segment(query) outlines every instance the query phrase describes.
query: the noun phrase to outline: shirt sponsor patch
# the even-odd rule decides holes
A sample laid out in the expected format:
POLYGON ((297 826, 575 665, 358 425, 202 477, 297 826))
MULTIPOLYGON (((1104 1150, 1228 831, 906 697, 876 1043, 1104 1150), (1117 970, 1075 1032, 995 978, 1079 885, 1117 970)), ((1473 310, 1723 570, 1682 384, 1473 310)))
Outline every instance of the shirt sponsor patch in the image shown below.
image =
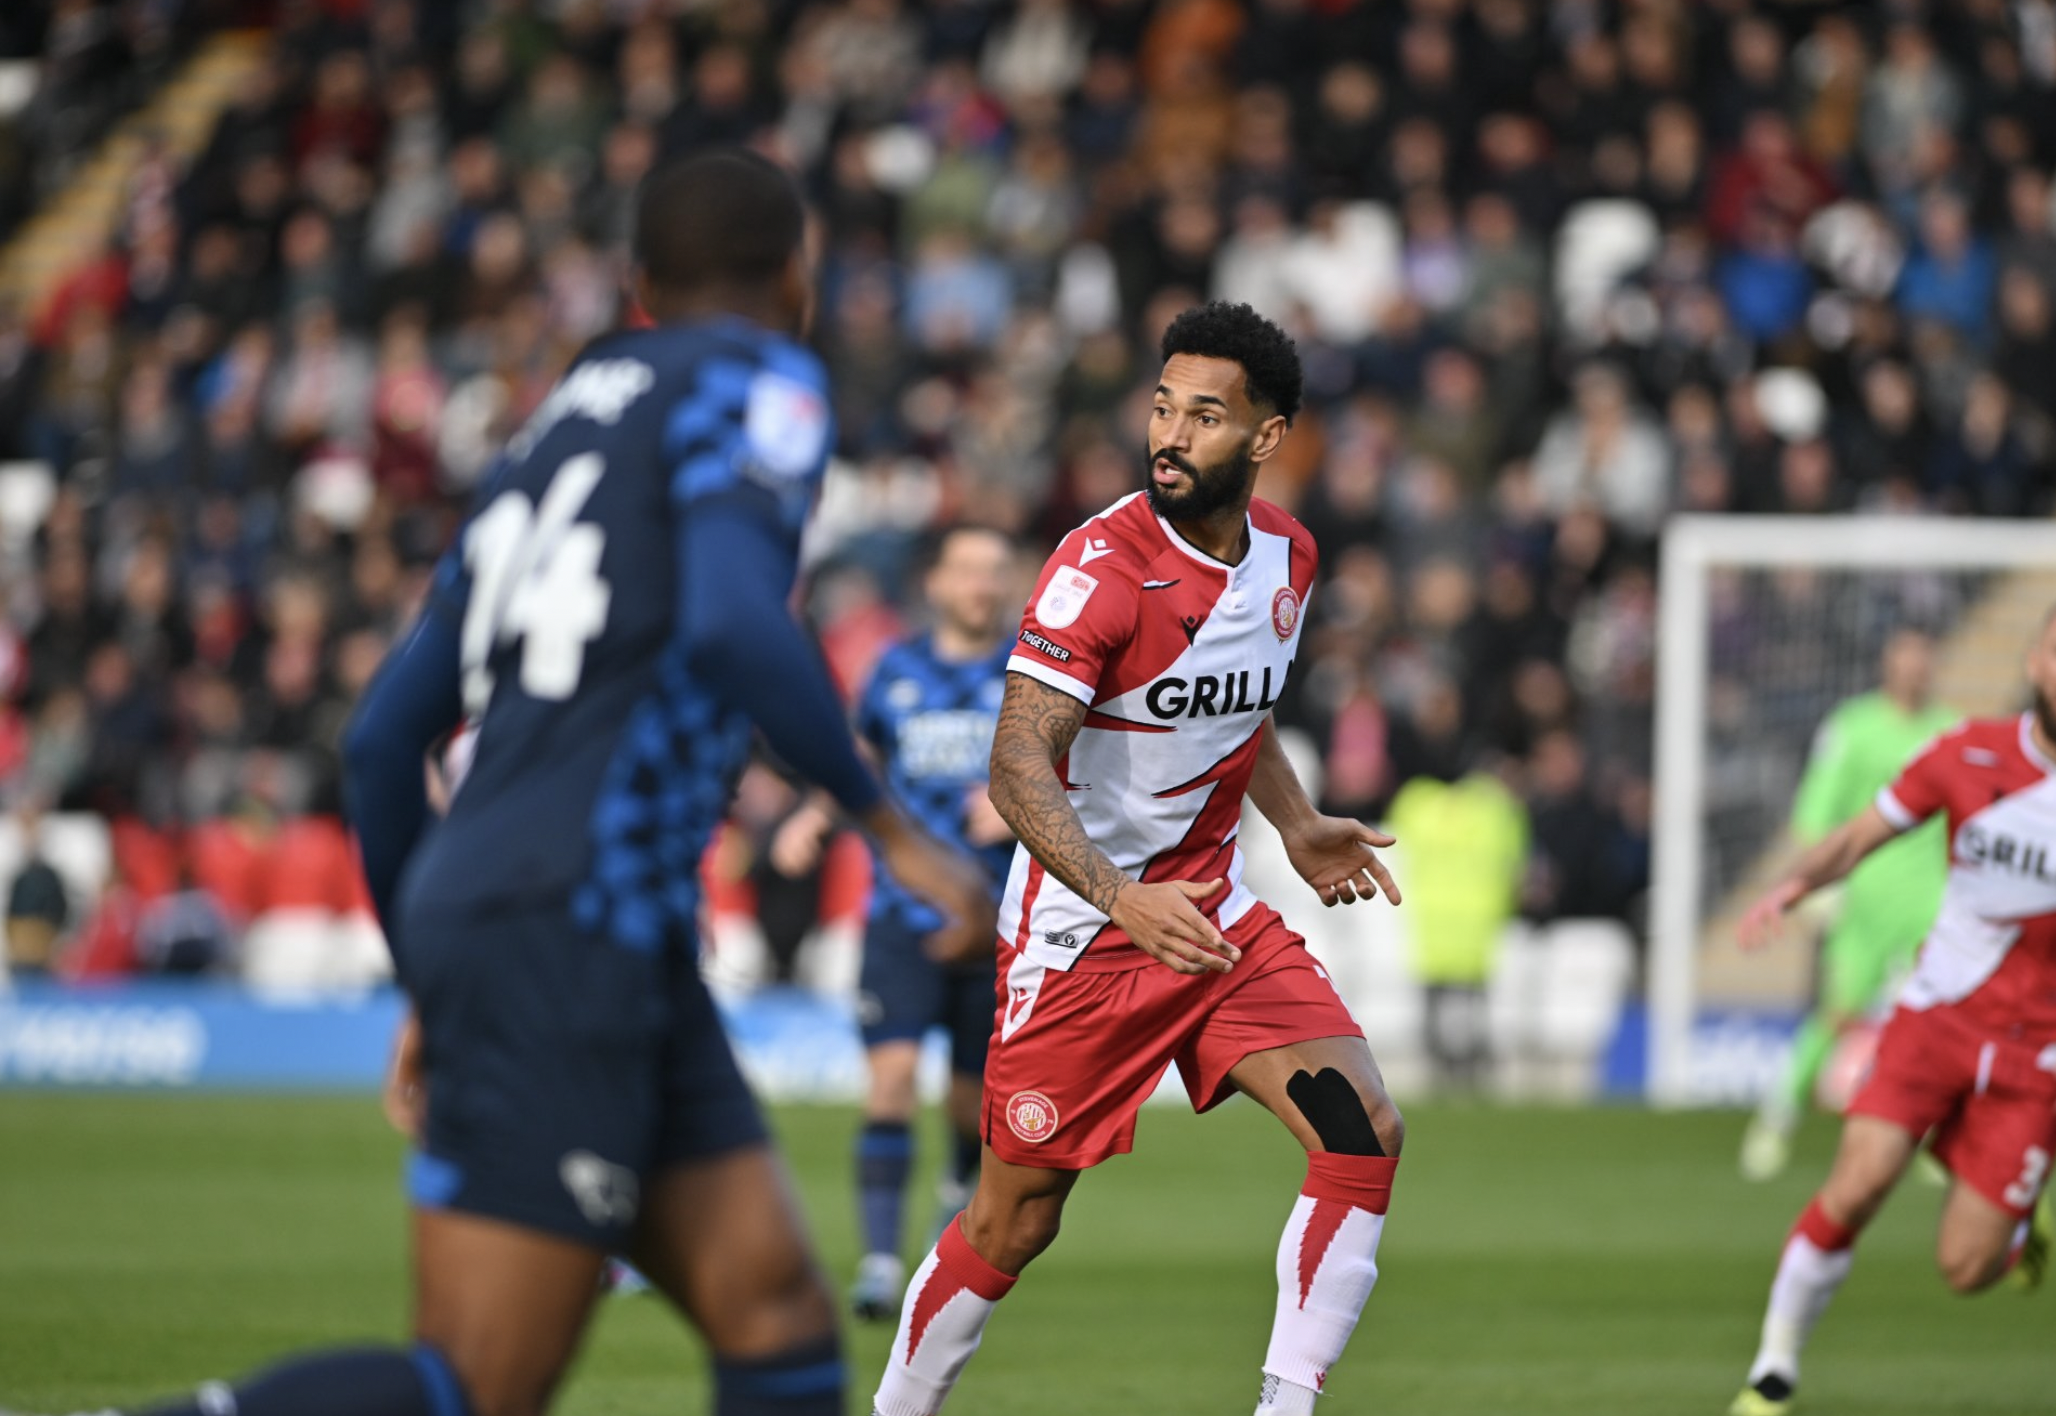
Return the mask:
POLYGON ((1061 663, 1068 663, 1072 657, 1071 651, 1029 630, 1024 630, 1020 633, 1019 642, 1061 663))
POLYGON ((1035 606, 1035 617, 1045 626, 1052 629, 1066 628, 1076 622, 1099 582, 1097 578, 1075 568, 1066 567, 1058 570, 1051 578, 1035 606))

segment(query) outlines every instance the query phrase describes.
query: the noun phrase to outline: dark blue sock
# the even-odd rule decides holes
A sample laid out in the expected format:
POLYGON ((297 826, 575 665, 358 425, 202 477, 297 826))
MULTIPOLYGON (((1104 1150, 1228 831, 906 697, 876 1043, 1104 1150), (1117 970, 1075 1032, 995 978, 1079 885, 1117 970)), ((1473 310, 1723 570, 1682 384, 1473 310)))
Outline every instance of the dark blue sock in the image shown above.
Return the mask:
POLYGON ((856 1151, 860 1209, 867 1253, 899 1253, 905 1190, 913 1160, 913 1140, 909 1124, 901 1122, 868 1121, 859 1136, 856 1151))
POLYGON ((469 1416, 469 1405, 453 1370, 436 1349, 420 1344, 411 1349, 365 1347, 317 1353, 282 1363, 232 1388, 210 1387, 191 1402, 154 1409, 146 1416, 469 1416))
POLYGON ((716 1357, 714 1366, 715 1388, 714 1416, 842 1416, 845 1375, 838 1338, 833 1333, 770 1357, 740 1360, 716 1357))
POLYGON ((968 1188, 975 1179, 979 1171, 982 1157, 982 1146, 980 1138, 975 1134, 955 1133, 954 1138, 954 1179, 968 1188))

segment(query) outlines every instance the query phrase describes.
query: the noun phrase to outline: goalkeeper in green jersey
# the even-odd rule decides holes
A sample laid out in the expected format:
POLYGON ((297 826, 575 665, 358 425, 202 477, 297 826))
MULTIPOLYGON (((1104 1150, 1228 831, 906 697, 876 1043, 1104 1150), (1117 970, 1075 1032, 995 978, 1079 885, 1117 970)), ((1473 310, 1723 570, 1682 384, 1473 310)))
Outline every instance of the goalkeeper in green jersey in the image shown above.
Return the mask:
MULTIPOLYGON (((1816 1006, 1800 1026, 1781 1081, 1769 1092, 1745 1134, 1740 1167, 1745 1178, 1764 1181, 1780 1173, 1788 1163, 1791 1139, 1841 1032, 1867 1017, 1910 963, 1933 921, 1948 871, 1948 854, 1940 818, 1880 848, 1849 877, 1822 948, 1816 1006)), ((1792 831, 1800 845, 1810 845, 1864 810, 1926 742, 1955 723, 1961 715, 1930 702, 1935 645, 1926 632, 1906 627, 1893 632, 1883 649, 1880 689, 1842 702, 1821 724, 1793 806, 1792 831)))

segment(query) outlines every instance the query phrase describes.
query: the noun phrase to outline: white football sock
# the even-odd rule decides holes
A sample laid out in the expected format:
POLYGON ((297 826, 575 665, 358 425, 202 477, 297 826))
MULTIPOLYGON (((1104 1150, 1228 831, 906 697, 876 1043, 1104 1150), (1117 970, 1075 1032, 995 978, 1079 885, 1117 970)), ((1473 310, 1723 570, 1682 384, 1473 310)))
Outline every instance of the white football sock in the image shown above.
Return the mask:
POLYGON ((1810 1204, 1787 1240, 1772 1287, 1758 1350, 1747 1380, 1752 1386, 1766 1376, 1774 1374, 1797 1386, 1802 1348, 1852 1267, 1855 1230, 1826 1218, 1817 1199, 1810 1204))
POLYGON ((995 1307, 1017 1280, 993 1268, 973 1250, 961 1232, 960 1217, 947 1223, 937 1244, 917 1270, 905 1293, 901 1320, 873 1406, 874 1416, 936 1416, 981 1340, 983 1329, 995 1307))
POLYGON ((1273 1329, 1263 1369, 1267 1378, 1257 1416, 1309 1416, 1313 1396, 1323 1388, 1329 1368, 1340 1358, 1377 1280, 1376 1252, 1384 1224, 1396 1158, 1316 1154, 1309 1156, 1309 1176, 1282 1235, 1277 1258, 1279 1292, 1273 1329))

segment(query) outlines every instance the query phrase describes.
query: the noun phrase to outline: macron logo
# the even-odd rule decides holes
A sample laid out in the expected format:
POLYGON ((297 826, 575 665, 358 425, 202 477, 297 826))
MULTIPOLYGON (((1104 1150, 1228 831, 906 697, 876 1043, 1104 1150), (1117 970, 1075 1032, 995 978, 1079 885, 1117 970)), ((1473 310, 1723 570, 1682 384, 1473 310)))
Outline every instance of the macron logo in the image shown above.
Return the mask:
POLYGON ((1111 553, 1111 548, 1104 539, 1088 539, 1079 558, 1079 563, 1081 567, 1100 557, 1111 553))

